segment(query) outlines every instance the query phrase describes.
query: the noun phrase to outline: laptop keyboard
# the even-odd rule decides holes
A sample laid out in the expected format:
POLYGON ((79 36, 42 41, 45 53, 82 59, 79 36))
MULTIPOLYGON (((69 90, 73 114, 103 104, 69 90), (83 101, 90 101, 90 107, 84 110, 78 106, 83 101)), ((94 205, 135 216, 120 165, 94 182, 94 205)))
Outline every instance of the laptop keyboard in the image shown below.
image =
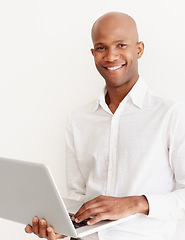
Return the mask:
MULTIPOLYGON (((75 228, 79 228, 87 225, 87 221, 91 218, 81 221, 83 222, 77 223, 73 221, 72 222, 75 228)), ((69 213, 69 215, 72 221, 72 216, 75 214, 69 213)))

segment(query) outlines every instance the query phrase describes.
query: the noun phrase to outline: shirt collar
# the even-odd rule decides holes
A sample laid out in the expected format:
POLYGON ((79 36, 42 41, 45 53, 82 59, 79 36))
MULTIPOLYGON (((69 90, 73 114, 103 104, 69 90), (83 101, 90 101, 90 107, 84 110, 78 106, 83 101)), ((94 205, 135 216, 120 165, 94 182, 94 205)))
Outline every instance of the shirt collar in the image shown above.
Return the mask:
POLYGON ((94 106, 93 111, 94 112, 97 110, 100 105, 101 102, 105 102, 105 96, 107 92, 107 90, 106 86, 105 86, 102 92, 99 97, 96 101, 94 106))
POLYGON ((140 76, 138 80, 135 84, 131 90, 131 91, 127 94, 131 97, 132 101, 134 104, 135 105, 141 109, 143 105, 144 99, 146 93, 148 88, 144 80, 143 80, 140 76))
MULTIPOLYGON (((131 99, 134 105, 135 105, 141 109, 143 105, 144 99, 146 93, 148 88, 144 80, 140 77, 139 78, 128 94, 127 97, 128 95, 131 99)), ((96 111, 101 104, 101 103, 105 103, 105 96, 107 92, 106 86, 105 86, 102 92, 97 100, 93 109, 93 111, 96 111)))

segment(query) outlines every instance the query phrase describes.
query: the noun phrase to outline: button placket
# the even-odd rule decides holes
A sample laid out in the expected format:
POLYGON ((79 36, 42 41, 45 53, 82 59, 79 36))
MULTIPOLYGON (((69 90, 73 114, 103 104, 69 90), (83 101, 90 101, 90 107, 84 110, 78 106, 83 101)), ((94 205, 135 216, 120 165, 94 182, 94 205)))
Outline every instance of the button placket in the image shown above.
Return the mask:
POLYGON ((122 105, 120 105, 112 117, 112 119, 110 129, 110 134, 109 157, 108 173, 107 184, 107 188, 106 195, 111 196, 109 195, 114 195, 115 178, 116 172, 117 153, 117 146, 119 123, 120 116, 124 105, 123 103, 122 105))

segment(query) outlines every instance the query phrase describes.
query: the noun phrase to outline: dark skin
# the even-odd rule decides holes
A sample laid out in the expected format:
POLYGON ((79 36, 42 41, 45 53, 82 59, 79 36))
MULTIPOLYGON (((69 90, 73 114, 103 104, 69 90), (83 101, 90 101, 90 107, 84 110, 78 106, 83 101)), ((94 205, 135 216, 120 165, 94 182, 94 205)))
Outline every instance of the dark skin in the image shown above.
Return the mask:
POLYGON ((106 97, 106 101, 110 109, 114 113, 120 103, 128 93, 136 82, 139 76, 138 71, 138 59, 142 56, 144 49, 144 44, 138 41, 137 27, 133 19, 129 16, 122 13, 108 13, 97 20, 93 26, 92 31, 92 38, 94 47, 91 51, 94 57, 96 67, 99 72, 105 80, 108 93, 106 97), (121 67, 117 69, 111 69, 111 67, 118 67, 121 67))
MULTIPOLYGON (((107 89, 107 94, 105 98, 107 104, 112 113, 114 113, 121 102, 129 92, 137 81, 139 77, 138 70, 138 59, 142 56, 144 49, 144 45, 142 42, 138 42, 138 36, 136 24, 131 17, 123 13, 111 12, 100 17, 93 26, 92 31, 92 39, 94 47, 91 51, 94 58, 97 69, 105 80, 107 89)), ((117 220, 131 215, 137 213, 142 213, 147 215, 149 212, 149 208, 147 200, 144 196, 114 197, 106 196, 99 196, 85 203, 74 216, 73 218, 76 222, 80 222, 92 216, 94 217, 87 223, 90 225, 94 224, 102 220, 117 220)), ((27 225, 25 229, 27 233, 33 233, 42 238, 46 238, 49 240, 54 240, 66 237, 55 233, 53 227, 47 227, 47 222, 43 219, 39 220, 37 217, 33 217, 32 225, 27 225)))
MULTIPOLYGON (((144 45, 142 42, 138 42, 138 37, 136 25, 133 19, 129 16, 122 13, 108 13, 97 20, 93 26, 92 31, 92 38, 94 47, 91 51, 94 57, 96 67, 105 80, 107 89, 107 94, 105 99, 108 106, 112 113, 114 113, 122 100, 123 100, 137 81, 139 77, 138 70, 138 59, 142 56, 144 49, 144 45)), ((100 196, 85 203, 74 216, 75 222, 80 222, 92 216, 95 216, 87 223, 90 225, 94 224, 102 220, 116 220, 138 213, 148 214, 149 210, 148 202, 144 196, 136 196, 117 198, 119 197, 100 196)))
POLYGON ((41 238, 45 238, 49 240, 54 240, 59 239, 67 237, 66 236, 55 233, 54 228, 51 226, 48 227, 45 219, 40 219, 40 220, 36 217, 35 216, 32 220, 32 227, 31 225, 27 225, 25 229, 26 233, 30 233, 28 234, 34 233, 36 235, 41 238))

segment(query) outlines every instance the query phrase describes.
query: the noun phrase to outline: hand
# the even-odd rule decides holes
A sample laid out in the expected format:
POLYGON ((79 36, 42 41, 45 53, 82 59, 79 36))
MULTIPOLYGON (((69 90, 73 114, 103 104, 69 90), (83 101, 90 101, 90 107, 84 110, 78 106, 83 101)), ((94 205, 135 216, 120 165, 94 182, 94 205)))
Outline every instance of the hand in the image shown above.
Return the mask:
POLYGON ((53 227, 47 227, 47 223, 45 219, 41 219, 39 222, 39 219, 36 217, 35 216, 32 220, 32 227, 31 225, 27 225, 25 229, 26 233, 30 233, 29 234, 33 233, 39 237, 41 238, 45 238, 49 240, 53 240, 65 238, 66 236, 55 233, 53 227))
POLYGON ((74 222, 80 222, 88 218, 92 217, 92 219, 87 222, 88 225, 92 225, 100 221, 105 220, 115 220, 123 218, 132 215, 136 213, 142 213, 147 215, 149 210, 148 202, 145 196, 120 197, 99 196, 89 201, 82 205, 82 206, 78 211, 73 217, 74 222))

